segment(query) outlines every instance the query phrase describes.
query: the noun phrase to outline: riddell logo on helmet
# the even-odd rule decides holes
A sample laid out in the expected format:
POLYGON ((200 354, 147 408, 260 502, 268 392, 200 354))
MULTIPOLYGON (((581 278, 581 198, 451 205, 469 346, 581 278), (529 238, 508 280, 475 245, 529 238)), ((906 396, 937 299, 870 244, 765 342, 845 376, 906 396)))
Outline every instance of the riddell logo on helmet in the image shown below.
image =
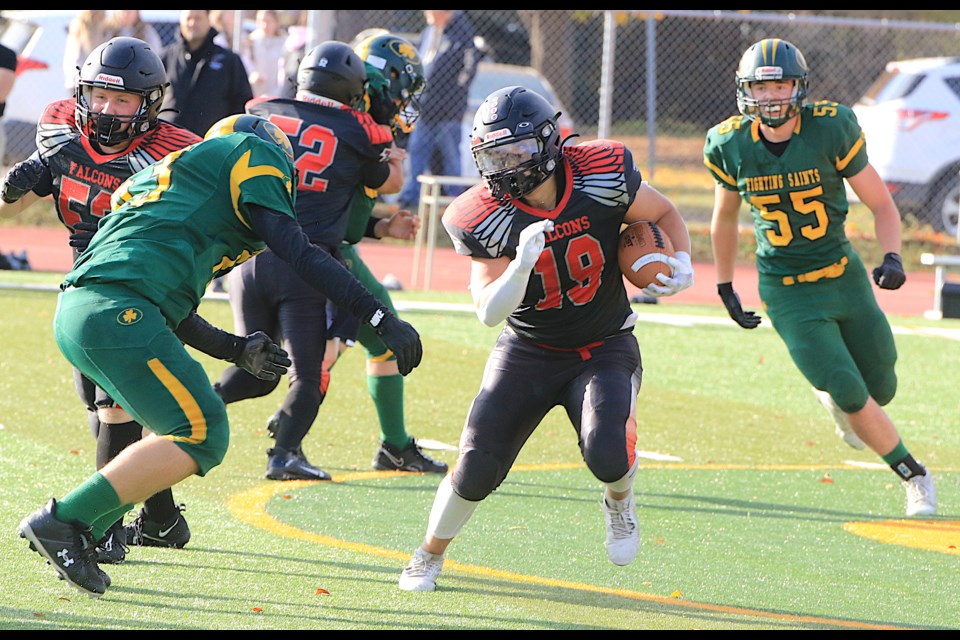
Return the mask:
POLYGON ((762 66, 755 69, 755 77, 757 81, 766 80, 781 79, 783 76, 783 71, 782 67, 776 66, 762 66))
POLYGON ((124 87, 124 81, 122 77, 112 75, 101 72, 96 77, 93 82, 124 87))
POLYGON ((512 133, 508 128, 504 128, 498 130, 486 133, 483 138, 484 142, 488 142, 494 140, 500 139, 512 135, 512 133))

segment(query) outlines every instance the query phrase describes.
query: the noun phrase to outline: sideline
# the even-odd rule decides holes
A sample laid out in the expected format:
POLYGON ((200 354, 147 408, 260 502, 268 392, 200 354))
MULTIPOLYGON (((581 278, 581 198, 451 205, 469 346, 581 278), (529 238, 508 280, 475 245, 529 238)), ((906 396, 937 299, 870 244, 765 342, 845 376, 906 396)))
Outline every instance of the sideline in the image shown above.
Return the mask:
MULTIPOLYGON (((507 581, 610 595, 684 609, 824 625, 857 629, 903 629, 907 628, 840 619, 790 614, 685 600, 637 591, 611 588, 590 584, 516 573, 482 566, 460 563, 447 558, 444 569, 507 581)), ((285 537, 353 552, 405 562, 411 557, 408 553, 308 532, 284 523, 268 513, 267 504, 276 495, 321 484, 321 481, 289 481, 260 484, 232 495, 226 501, 227 508, 236 519, 251 526, 285 537)), ((951 549, 942 541, 943 537, 956 537, 960 530, 960 521, 891 520, 878 522, 844 524, 845 531, 882 542, 960 555, 956 545, 951 549), (928 540, 931 532, 942 540, 939 544, 916 543, 911 531, 925 533, 928 540)), ((334 476, 335 483, 382 478, 394 478, 401 474, 391 471, 363 471, 334 476)), ((539 465, 518 465, 512 471, 561 470, 583 468, 582 463, 539 465)), ((647 468, 747 468, 766 469, 766 466, 651 464, 647 468)), ((772 465, 768 468, 800 470, 835 469, 838 465, 772 465)), ((845 467, 854 465, 840 464, 845 467)))
MULTIPOLYGON (((711 325, 736 327, 734 321, 726 317, 707 316, 665 313, 651 313, 637 312, 637 322, 649 322, 681 327, 706 324, 711 325)), ((403 301, 393 300, 394 304, 399 312, 412 311, 436 311, 473 314, 475 308, 469 304, 416 301, 403 301)), ((890 323, 894 334, 941 338, 960 341, 960 328, 924 327, 895 323, 891 318, 890 323)), ((54 292, 60 292, 56 285, 8 283, 0 282, 0 289, 54 292)), ((208 291, 202 299, 228 302, 227 293, 208 291)), ((768 321, 757 328, 772 329, 768 321)), ((635 309, 640 305, 634 304, 635 309)))

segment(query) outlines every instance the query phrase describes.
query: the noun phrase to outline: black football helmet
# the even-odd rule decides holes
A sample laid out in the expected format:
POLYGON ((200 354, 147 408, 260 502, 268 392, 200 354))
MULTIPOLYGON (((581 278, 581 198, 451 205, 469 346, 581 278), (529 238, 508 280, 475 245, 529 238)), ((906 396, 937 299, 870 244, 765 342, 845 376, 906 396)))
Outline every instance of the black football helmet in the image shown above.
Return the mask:
POLYGON ((471 136, 471 150, 478 170, 491 194, 499 200, 519 199, 541 184, 554 173, 559 165, 562 144, 558 122, 560 113, 541 96, 535 92, 520 86, 511 86, 496 91, 487 96, 476 113, 471 136))
POLYGON ((224 136, 233 132, 251 133, 268 142, 275 144, 284 151, 291 164, 295 163, 294 153, 291 143, 288 138, 279 127, 268 120, 252 114, 236 114, 225 117, 211 126, 204 136, 204 140, 224 136))
POLYGON ((362 108, 367 81, 366 69, 362 60, 346 43, 335 41, 326 41, 311 49, 300 62, 297 75, 297 89, 318 96, 330 99, 355 108, 362 108))
POLYGON ((807 94, 808 66, 802 53, 791 42, 776 38, 767 38, 759 41, 747 49, 741 58, 736 75, 737 83, 737 102, 740 112, 746 117, 752 119, 759 118, 762 123, 772 127, 778 127, 799 113, 807 94), (768 80, 782 80, 794 80, 795 84, 792 96, 786 100, 761 102, 753 97, 750 88, 750 83, 768 80), (772 114, 769 109, 779 107, 779 114, 772 114))
POLYGON ((411 133, 420 112, 420 98, 426 85, 424 70, 419 51, 410 41, 387 32, 374 32, 373 34, 359 41, 354 50, 365 63, 380 71, 389 83, 388 100, 377 99, 377 96, 370 95, 368 109, 376 121, 406 133, 411 133))
POLYGON ((75 117, 78 127, 85 137, 103 146, 114 146, 142 135, 156 126, 167 83, 165 68, 158 55, 145 41, 131 37, 115 37, 96 47, 88 56, 79 70, 79 77, 75 95, 76 101, 75 117), (131 93, 141 96, 141 107, 133 116, 122 116, 90 112, 91 93, 94 88, 107 89, 131 93), (123 123, 131 124, 124 132, 119 129, 123 123))

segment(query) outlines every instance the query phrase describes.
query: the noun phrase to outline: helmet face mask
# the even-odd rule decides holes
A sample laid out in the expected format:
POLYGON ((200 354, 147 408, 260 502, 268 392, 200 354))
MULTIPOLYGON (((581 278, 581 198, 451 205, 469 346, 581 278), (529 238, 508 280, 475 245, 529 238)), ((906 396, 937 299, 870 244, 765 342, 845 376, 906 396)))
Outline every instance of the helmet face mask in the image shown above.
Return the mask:
POLYGON ((424 70, 418 49, 409 40, 387 33, 377 33, 360 41, 355 47, 355 51, 365 63, 380 71, 389 83, 388 94, 391 101, 381 106, 380 119, 387 120, 383 124, 388 124, 394 129, 408 133, 412 131, 420 112, 420 98, 426 86, 424 70))
POLYGON ((297 75, 297 93, 304 92, 339 102, 354 108, 362 108, 367 85, 366 69, 361 59, 347 44, 336 41, 328 41, 318 45, 309 51, 300 62, 297 75))
POLYGON ((514 86, 495 91, 484 100, 477 112, 471 137, 471 151, 480 174, 491 194, 502 202, 521 198, 550 178, 557 169, 561 155, 561 141, 557 120, 560 115, 541 95, 522 87, 514 86))
POLYGON ((800 112, 808 92, 808 66, 802 53, 792 44, 784 40, 773 38, 759 41, 753 45, 743 54, 736 74, 737 84, 737 101, 740 112, 749 119, 758 119, 761 123, 775 128, 781 126, 800 112), (793 91, 788 98, 778 100, 758 99, 754 97, 751 85, 757 82, 780 81, 793 81, 793 91))
POLYGON ((100 45, 90 53, 80 68, 76 92, 76 108, 75 115, 78 127, 84 136, 101 146, 114 147, 143 135, 156 126, 167 83, 165 70, 159 57, 144 41, 130 37, 116 37, 100 45), (133 115, 106 114, 92 111, 93 93, 98 89, 105 89, 133 94, 140 98, 140 107, 133 115))

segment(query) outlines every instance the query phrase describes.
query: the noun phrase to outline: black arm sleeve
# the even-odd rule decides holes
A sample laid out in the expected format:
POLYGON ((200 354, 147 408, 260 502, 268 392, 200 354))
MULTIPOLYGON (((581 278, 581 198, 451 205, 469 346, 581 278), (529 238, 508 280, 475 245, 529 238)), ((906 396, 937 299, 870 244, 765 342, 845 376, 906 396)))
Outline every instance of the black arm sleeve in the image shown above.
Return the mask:
POLYGON ((231 362, 235 362, 242 352, 245 340, 240 337, 213 326, 193 310, 181 323, 174 332, 182 342, 212 357, 231 362))
POLYGON ((291 265, 303 280, 323 293, 338 307, 348 310, 363 322, 368 322, 383 305, 338 261, 326 251, 312 244, 296 220, 285 214, 254 204, 247 204, 254 230, 279 257, 291 265))
POLYGON ((368 219, 367 224, 364 235, 364 237, 367 237, 375 239, 380 239, 375 234, 375 228, 380 219, 376 217, 371 215, 368 219))

